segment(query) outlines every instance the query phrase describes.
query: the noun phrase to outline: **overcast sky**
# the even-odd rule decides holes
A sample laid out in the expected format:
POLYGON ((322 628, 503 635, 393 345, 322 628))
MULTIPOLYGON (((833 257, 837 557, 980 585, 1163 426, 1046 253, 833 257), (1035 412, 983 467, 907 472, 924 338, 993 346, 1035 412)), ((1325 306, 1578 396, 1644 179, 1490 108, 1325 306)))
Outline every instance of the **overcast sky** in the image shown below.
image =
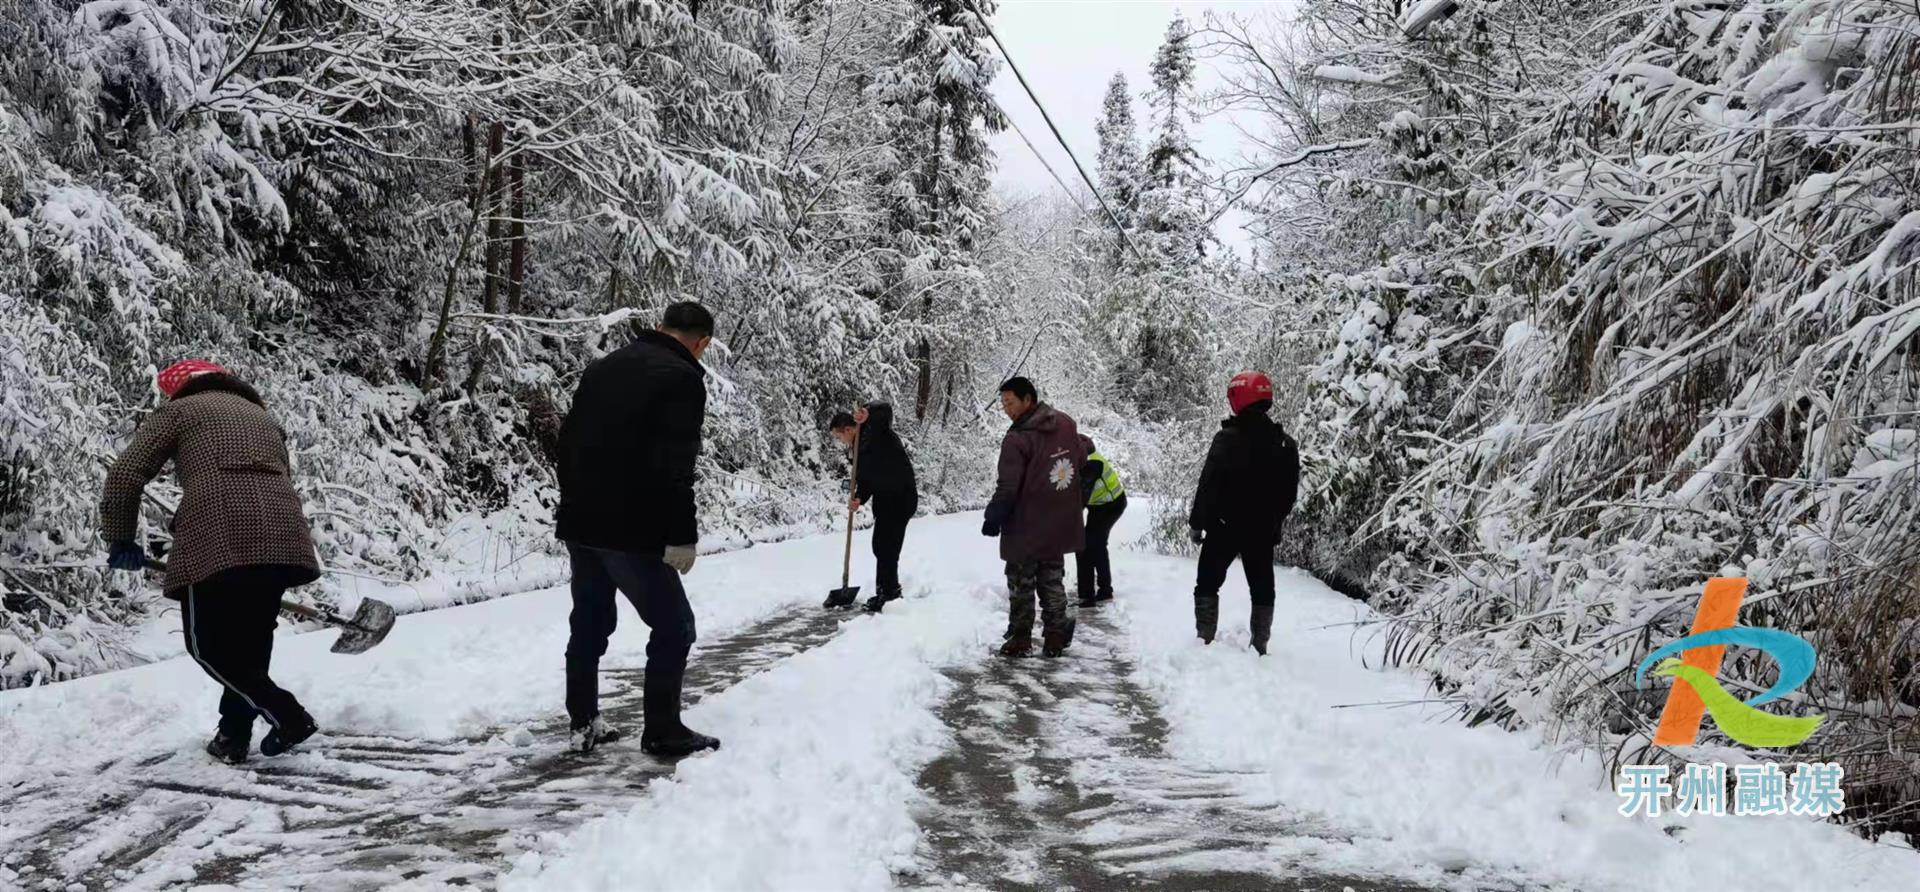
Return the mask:
MULTIPOLYGON (((1291 0, 1026 0, 1002 0, 992 24, 1090 176, 1097 176, 1097 142, 1095 126, 1109 79, 1117 70, 1125 74, 1135 95, 1135 113, 1144 146, 1149 118, 1139 94, 1150 87, 1149 66, 1176 9, 1197 26, 1209 10, 1250 15, 1282 10, 1291 0)), ((1003 67, 991 86, 1003 109, 1070 185, 1078 176, 1011 71, 1003 67)), ((1060 188, 1012 129, 994 137, 998 186, 1019 193, 1060 188)), ((1219 168, 1230 168, 1243 150, 1242 139, 1229 122, 1214 117, 1193 128, 1198 150, 1219 168)), ((1211 63, 1203 58, 1196 65, 1196 86, 1203 91, 1215 84, 1211 63)), ((1231 220, 1223 220, 1221 236, 1229 245, 1244 246, 1245 237, 1231 220)))

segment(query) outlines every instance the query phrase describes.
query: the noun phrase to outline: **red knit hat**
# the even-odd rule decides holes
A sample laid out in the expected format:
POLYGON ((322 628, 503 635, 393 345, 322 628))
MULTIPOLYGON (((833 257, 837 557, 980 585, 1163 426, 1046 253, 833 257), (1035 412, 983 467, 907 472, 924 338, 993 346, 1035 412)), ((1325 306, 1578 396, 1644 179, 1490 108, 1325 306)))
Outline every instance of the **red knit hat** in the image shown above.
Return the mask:
POLYGON ((1256 371, 1247 371, 1235 375, 1231 380, 1228 387, 1228 399, 1233 413, 1238 414, 1249 406, 1262 401, 1271 401, 1273 397, 1273 385, 1266 374, 1256 371))
POLYGON ((173 364, 158 374, 156 378, 156 386, 160 393, 169 398, 173 397, 189 379, 199 375, 213 373, 228 373, 225 368, 209 361, 201 360, 185 360, 173 364))

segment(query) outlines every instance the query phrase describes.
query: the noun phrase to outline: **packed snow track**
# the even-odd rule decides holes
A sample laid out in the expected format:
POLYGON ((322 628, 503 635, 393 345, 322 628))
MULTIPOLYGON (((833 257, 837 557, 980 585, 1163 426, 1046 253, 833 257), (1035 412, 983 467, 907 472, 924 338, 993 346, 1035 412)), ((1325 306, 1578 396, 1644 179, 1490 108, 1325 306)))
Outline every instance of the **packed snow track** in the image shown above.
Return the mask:
MULTIPOLYGON (((239 770, 213 762, 197 749, 144 753, 94 766, 83 785, 58 782, 12 790, 7 803, 8 821, 42 826, 44 830, 12 845, 5 862, 27 888, 145 889, 202 884, 374 890, 411 880, 490 887, 502 863, 539 834, 562 831, 621 807, 674 768, 627 745, 609 745, 588 758, 529 742, 565 740, 565 719, 547 725, 452 741, 432 742, 395 737, 324 734, 286 758, 253 760, 239 770)), ((795 608, 711 644, 697 644, 686 678, 687 702, 694 703, 834 636, 843 617, 795 608)), ((603 714, 617 727, 639 730, 644 669, 603 667, 603 714)))

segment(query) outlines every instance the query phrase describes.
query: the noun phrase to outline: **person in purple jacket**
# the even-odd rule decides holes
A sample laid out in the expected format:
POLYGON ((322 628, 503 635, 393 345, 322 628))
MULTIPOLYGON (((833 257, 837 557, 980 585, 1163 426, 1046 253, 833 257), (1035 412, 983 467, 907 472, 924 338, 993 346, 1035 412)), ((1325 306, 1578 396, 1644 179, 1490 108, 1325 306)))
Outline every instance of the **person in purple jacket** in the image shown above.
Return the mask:
POLYGON ((1000 555, 1005 562, 1010 598, 1010 622, 1000 654, 1009 657, 1023 657, 1031 653, 1035 603, 1038 599, 1043 626, 1043 656, 1058 657, 1071 643, 1075 621, 1064 586, 1065 556, 1080 551, 1084 543, 1083 494, 1078 475, 1087 458, 1073 418, 1040 401, 1031 380, 1015 376, 999 387, 1003 409, 1012 422, 1000 449, 997 486, 985 512, 982 534, 1000 537, 1000 555))

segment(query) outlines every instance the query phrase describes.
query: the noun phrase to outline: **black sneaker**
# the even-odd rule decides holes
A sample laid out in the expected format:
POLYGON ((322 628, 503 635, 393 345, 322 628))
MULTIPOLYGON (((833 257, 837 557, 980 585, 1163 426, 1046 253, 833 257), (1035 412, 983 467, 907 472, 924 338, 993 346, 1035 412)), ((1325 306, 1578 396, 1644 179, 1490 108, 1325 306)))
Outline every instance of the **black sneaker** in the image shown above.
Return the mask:
POLYGON ((866 611, 870 613, 881 613, 885 604, 895 600, 900 600, 903 596, 899 590, 883 591, 868 600, 865 604, 866 611))
POLYGON ((1096 600, 1101 602, 1114 600, 1114 592, 1110 589, 1102 589, 1096 595, 1096 600))
POLYGON ((720 748, 720 741, 716 738, 693 731, 682 726, 677 732, 659 737, 650 737, 643 733, 641 744, 642 750, 648 754, 662 759, 675 759, 685 757, 706 750, 716 750, 720 748))
POLYGON ((294 721, 269 731, 261 741, 260 750, 263 755, 271 757, 281 755, 313 736, 317 731, 317 725, 311 717, 303 715, 294 721))
POLYGON ((572 729, 570 739, 570 749, 583 754, 589 753, 600 744, 616 742, 623 738, 623 733, 618 729, 611 726, 601 717, 595 717, 586 725, 572 729))
POLYGON ((1089 596, 1080 598, 1077 602, 1077 607, 1084 609, 1091 609, 1097 607, 1098 603, 1096 597, 1089 596))
POLYGON ((205 750, 209 755, 222 762, 235 765, 243 763, 249 758, 250 736, 231 735, 220 730, 205 746, 205 750))

